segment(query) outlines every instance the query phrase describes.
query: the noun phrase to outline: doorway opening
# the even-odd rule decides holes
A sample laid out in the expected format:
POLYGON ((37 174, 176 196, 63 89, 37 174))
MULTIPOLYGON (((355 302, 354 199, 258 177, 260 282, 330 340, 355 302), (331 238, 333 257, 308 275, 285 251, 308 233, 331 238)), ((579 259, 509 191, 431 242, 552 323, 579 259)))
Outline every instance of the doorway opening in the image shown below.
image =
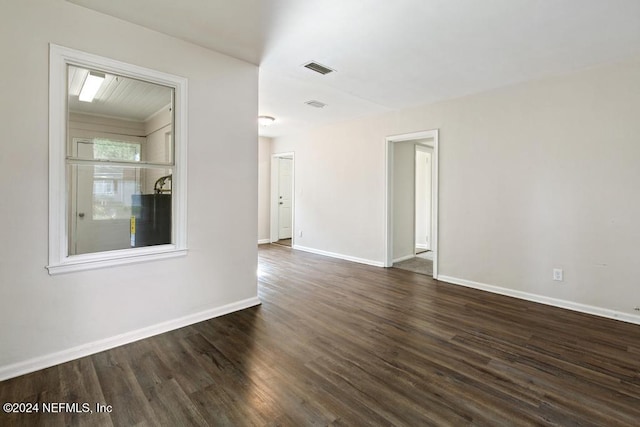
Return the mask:
POLYGON ((270 236, 270 242, 284 246, 293 247, 294 241, 294 189, 294 152, 282 153, 272 155, 271 166, 271 213, 270 236))
POLYGON ((386 246, 385 267, 395 267, 405 269, 438 278, 438 130, 425 131, 389 137, 386 139, 387 159, 387 197, 386 246))

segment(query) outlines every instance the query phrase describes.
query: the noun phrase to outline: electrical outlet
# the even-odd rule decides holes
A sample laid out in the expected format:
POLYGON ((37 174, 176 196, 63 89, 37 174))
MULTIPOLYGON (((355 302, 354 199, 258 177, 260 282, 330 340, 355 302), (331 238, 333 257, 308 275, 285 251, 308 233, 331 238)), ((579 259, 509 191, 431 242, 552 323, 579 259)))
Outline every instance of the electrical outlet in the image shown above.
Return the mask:
POLYGON ((553 268, 553 280, 556 281, 563 281, 563 271, 564 270, 555 268, 554 270, 553 268))
POLYGON ((299 232, 299 237, 302 237, 303 236, 303 232, 301 229, 299 232))

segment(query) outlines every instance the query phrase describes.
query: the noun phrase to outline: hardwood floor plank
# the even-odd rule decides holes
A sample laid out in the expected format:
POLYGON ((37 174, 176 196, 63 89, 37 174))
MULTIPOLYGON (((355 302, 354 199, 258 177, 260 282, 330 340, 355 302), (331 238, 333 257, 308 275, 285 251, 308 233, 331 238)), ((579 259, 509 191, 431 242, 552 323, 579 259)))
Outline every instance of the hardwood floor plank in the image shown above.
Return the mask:
POLYGON ((110 414, 113 424, 117 426, 124 425, 152 425, 160 422, 155 413, 150 406, 144 391, 138 382, 136 376, 127 360, 128 346, 123 346, 91 356, 104 397, 105 403, 111 405, 113 410, 110 414))
MULTIPOLYGON (((83 358, 74 361, 59 365, 60 387, 61 393, 56 401, 61 402, 79 402, 91 404, 91 410, 95 411, 95 404, 105 404, 106 402, 94 367, 93 362, 90 358, 83 358)), ((84 413, 77 413, 73 412, 64 414, 64 425, 95 426, 112 426, 113 424, 109 413, 96 413, 90 419, 86 417, 84 413)), ((52 421, 56 416, 47 417, 52 421)))
POLYGON ((190 397, 186 395, 184 390, 175 379, 171 379, 148 389, 145 393, 151 411, 153 412, 156 419, 161 420, 162 425, 178 426, 181 425, 207 425, 206 420, 190 397))

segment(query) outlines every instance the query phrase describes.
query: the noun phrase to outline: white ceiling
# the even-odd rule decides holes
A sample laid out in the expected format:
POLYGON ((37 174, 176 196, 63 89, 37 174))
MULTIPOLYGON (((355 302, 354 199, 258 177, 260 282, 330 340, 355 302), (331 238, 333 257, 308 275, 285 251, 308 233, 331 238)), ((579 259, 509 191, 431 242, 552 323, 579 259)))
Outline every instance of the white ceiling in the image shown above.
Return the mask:
POLYGON ((130 78, 105 73, 105 79, 92 102, 85 102, 79 101, 79 95, 88 73, 88 69, 73 66, 69 66, 68 73, 69 96, 68 105, 70 112, 80 113, 117 118, 133 121, 144 122, 164 108, 170 108, 172 101, 173 90, 171 88, 130 78))
POLYGON ((519 82, 567 72, 599 64, 623 60, 640 55, 640 0, 234 0, 109 0, 68 0, 75 3, 182 39, 260 65, 260 114, 277 117, 275 124, 259 130, 262 136, 279 136, 299 131, 305 128, 453 98, 519 82), (313 59, 338 71, 324 77, 300 66, 313 59), (328 107, 318 109, 304 105, 307 100, 323 101, 328 107))

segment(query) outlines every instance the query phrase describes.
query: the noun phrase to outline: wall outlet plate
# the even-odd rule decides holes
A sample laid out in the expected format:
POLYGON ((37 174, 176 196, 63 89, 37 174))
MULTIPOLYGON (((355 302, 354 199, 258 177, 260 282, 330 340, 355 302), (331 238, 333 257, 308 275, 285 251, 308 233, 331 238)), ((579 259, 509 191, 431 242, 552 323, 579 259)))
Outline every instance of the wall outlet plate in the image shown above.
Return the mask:
POLYGON ((556 281, 563 281, 563 271, 562 269, 554 268, 553 271, 553 280, 556 281))

